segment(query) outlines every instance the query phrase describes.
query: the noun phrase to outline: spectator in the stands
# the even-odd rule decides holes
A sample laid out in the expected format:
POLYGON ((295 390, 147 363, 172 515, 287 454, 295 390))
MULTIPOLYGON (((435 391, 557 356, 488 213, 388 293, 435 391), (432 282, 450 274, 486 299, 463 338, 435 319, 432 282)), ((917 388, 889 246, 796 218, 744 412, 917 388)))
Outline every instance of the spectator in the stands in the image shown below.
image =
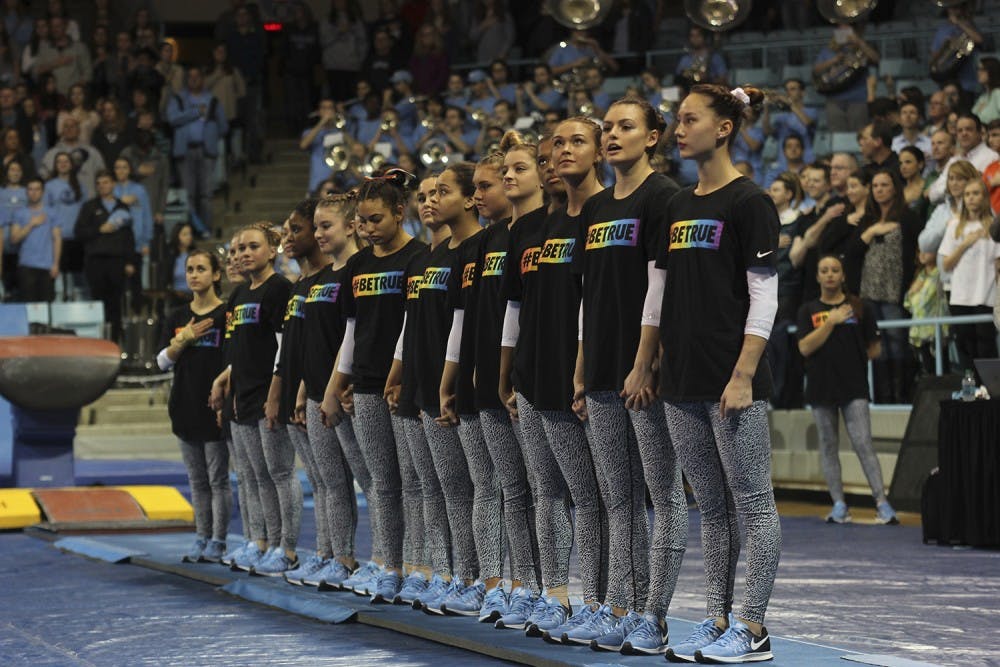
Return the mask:
POLYGON ((0 84, 5 85, 15 85, 21 78, 19 58, 19 52, 14 51, 10 45, 9 38, 0 30, 0 84))
POLYGON ((362 77, 369 82, 372 89, 379 94, 389 86, 391 74, 401 68, 400 61, 395 51, 393 39, 388 30, 380 29, 374 31, 372 35, 372 47, 362 67, 362 77))
POLYGON ((889 97, 875 97, 868 102, 868 108, 869 120, 871 123, 880 122, 884 122, 891 126, 894 131, 900 126, 900 104, 896 99, 889 97))
POLYGON ((47 14, 50 21, 56 18, 62 20, 65 26, 65 31, 71 39, 78 42, 81 41, 81 34, 78 22, 70 16, 68 11, 61 0, 48 0, 47 5, 47 14))
POLYGON ((73 117, 78 123, 80 130, 80 140, 85 143, 90 143, 94 132, 101 121, 100 115, 94 110, 88 98, 86 87, 82 84, 75 84, 70 88, 68 97, 69 107, 67 111, 60 111, 56 121, 56 131, 61 133, 62 126, 67 117, 73 117))
MULTIPOLYGON (((104 81, 100 83, 107 88, 107 94, 113 95, 121 100, 126 100, 128 96, 128 78, 135 65, 135 51, 130 32, 122 30, 115 35, 115 49, 104 61, 103 71, 104 81)), ((157 101, 159 96, 159 91, 156 91, 157 101)))
POLYGON ((113 165, 123 149, 130 143, 130 139, 127 135, 125 118, 117 101, 110 99, 102 101, 100 110, 101 122, 92 138, 92 144, 100 152, 105 165, 113 165))
POLYGON ((144 48, 137 51, 134 60, 134 66, 126 77, 124 98, 119 101, 123 107, 129 103, 132 91, 138 88, 146 90, 152 104, 158 109, 165 108, 165 104, 161 106, 162 96, 170 94, 171 88, 166 86, 163 76, 156 67, 158 57, 154 48, 144 48))
POLYGON ((22 101, 21 106, 22 112, 27 120, 32 132, 32 136, 34 143, 31 149, 31 154, 33 161, 36 166, 40 163, 49 147, 49 132, 48 125, 41 116, 39 112, 39 105, 36 97, 27 97, 22 101))
MULTIPOLYGON (((989 165, 983 172, 983 178, 989 189, 991 208, 995 214, 1000 213, 1000 160, 989 165)), ((987 126, 987 144, 993 150, 1000 152, 1000 118, 990 122, 987 126)))
MULTIPOLYGON (((332 144, 326 138, 331 135, 338 134, 345 135, 344 129, 336 127, 337 113, 333 100, 329 99, 320 100, 318 109, 316 113, 317 119, 313 127, 303 131, 299 146, 301 150, 310 152, 308 191, 314 192, 325 179, 329 178, 332 172, 331 168, 326 162, 326 156, 332 144)), ((344 137, 340 143, 347 143, 344 137)))
POLYGON ((893 138, 891 146, 892 151, 898 154, 905 146, 912 146, 920 149, 923 154, 931 154, 931 142, 930 137, 923 133, 922 115, 919 107, 914 103, 907 102, 900 105, 899 115, 901 132, 893 138))
POLYGON ((109 172, 101 169, 95 181, 97 196, 87 201, 81 209, 75 228, 75 236, 84 246, 84 269, 92 298, 103 302, 105 321, 110 324, 112 341, 121 340, 122 324, 122 302, 126 279, 134 274, 136 268, 133 262, 134 252, 134 241, 131 217, 127 206, 114 196, 114 180, 109 172))
POLYGON ((68 34, 66 20, 60 16, 53 16, 50 20, 50 41, 40 46, 39 54, 34 66, 36 75, 41 75, 51 72, 55 77, 57 89, 63 94, 67 93, 72 85, 79 82, 88 82, 92 74, 90 54, 86 46, 68 34))
POLYGON ((54 161, 57 154, 65 152, 70 154, 78 171, 78 177, 88 198, 93 196, 94 179, 97 172, 105 168, 105 164, 99 151, 89 143, 81 140, 79 122, 74 117, 66 117, 63 122, 59 140, 45 155, 42 162, 38 167, 42 176, 47 178, 54 174, 54 161))
MULTIPOLYGON (((449 0, 431 0, 427 6, 427 11, 424 17, 424 26, 429 25, 433 27, 450 63, 455 61, 459 55, 460 41, 455 31, 455 25, 449 0)), ((432 91, 437 93, 443 88, 443 84, 432 91)), ((417 30, 417 42, 421 39, 420 29, 417 30)))
POLYGON ((803 171, 801 179, 804 193, 810 200, 810 206, 803 211, 798 223, 797 233, 789 250, 789 258, 793 265, 803 269, 803 299, 813 299, 818 293, 818 286, 814 278, 819 257, 828 252, 840 252, 845 246, 851 230, 843 228, 843 216, 845 208, 843 200, 831 190, 830 171, 829 167, 822 163, 814 163, 803 171))
MULTIPOLYGON (((213 50, 213 61, 205 76, 205 86, 215 97, 221 106, 228 125, 225 137, 225 151, 233 164, 242 164, 244 160, 242 145, 242 132, 239 119, 240 102, 246 94, 246 84, 238 69, 232 66, 228 57, 228 47, 223 43, 218 43, 213 50)), ((306 119, 304 112, 300 123, 306 119)))
MULTIPOLYGON (((826 112, 828 128, 833 132, 846 132, 855 131, 868 120, 867 66, 861 71, 856 71, 846 88, 827 93, 826 112)), ((846 67, 849 58, 854 58, 859 51, 865 55, 871 65, 877 65, 879 61, 879 53, 861 37, 857 30, 857 26, 842 26, 835 28, 830 42, 819 51, 813 66, 814 77, 828 77, 833 73, 846 67)))
POLYGON ((2 154, 2 166, 5 168, 10 162, 15 161, 21 164, 24 169, 26 178, 35 176, 37 172, 35 160, 32 155, 24 150, 21 144, 19 132, 13 128, 5 128, 0 135, 2 138, 2 143, 0 143, 0 154, 2 154))
POLYGON ((675 83, 686 90, 696 83, 717 83, 725 86, 728 81, 728 69, 722 55, 713 49, 706 30, 693 24, 689 28, 685 55, 680 58, 675 68, 675 83))
POLYGON ((508 9, 506 0, 479 0, 476 4, 475 19, 470 31, 470 37, 476 45, 476 62, 481 63, 490 62, 497 59, 505 59, 509 56, 511 48, 514 44, 516 35, 514 22, 508 9))
POLYGON ((924 130, 925 134, 930 137, 938 130, 947 130, 947 125, 948 117, 951 112, 950 104, 947 97, 943 91, 939 90, 932 93, 929 99, 927 109, 927 124, 924 130))
POLYGON ((56 217, 61 229, 62 249, 60 267, 65 287, 64 294, 69 295, 74 284, 79 283, 80 274, 83 269, 83 247, 75 238, 74 228, 85 196, 76 174, 71 158, 68 153, 60 153, 55 160, 55 174, 45 183, 44 196, 46 205, 56 212, 56 217))
POLYGON ((203 73, 197 68, 190 68, 187 77, 187 88, 179 95, 171 99, 168 105, 167 118, 174 130, 173 155, 178 162, 182 180, 195 226, 203 237, 209 235, 212 223, 211 215, 211 199, 214 189, 214 174, 219 138, 226 134, 227 122, 220 104, 210 92, 204 89, 203 73))
POLYGON ((863 168, 871 178, 877 170, 885 168, 892 169, 898 173, 899 161, 898 155, 892 151, 891 147, 895 128, 888 121, 877 121, 866 125, 857 133, 857 141, 860 153, 865 162, 863 168))
POLYGON ((409 142, 409 133, 405 132, 397 111, 391 108, 383 111, 381 115, 379 124, 375 133, 366 145, 367 154, 382 153, 378 149, 380 144, 389 144, 389 154, 387 158, 389 162, 395 163, 399 155, 410 152, 412 148, 409 142))
MULTIPOLYGON (((982 172, 991 164, 1000 158, 997 152, 992 150, 982 139, 982 124, 978 117, 970 113, 960 114, 956 122, 956 138, 957 148, 955 154, 942 170, 944 174, 948 173, 949 165, 959 160, 965 160, 971 163, 978 171, 982 172)), ((933 204, 940 203, 944 197, 947 180, 939 177, 928 189, 927 193, 929 201, 933 204)))
POLYGON ((17 54, 21 53, 27 44, 31 41, 33 25, 32 19, 25 11, 25 3, 21 0, 4 0, 3 15, 3 27, 4 31, 11 41, 11 46, 17 54))
MULTIPOLYGON (((307 114, 314 108, 316 93, 314 82, 317 65, 321 58, 320 33, 308 7, 302 1, 297 1, 292 4, 292 20, 284 25, 281 36, 279 70, 282 74, 285 96, 285 118, 287 126, 296 134, 305 126, 307 114)), ((360 67, 360 58, 354 71, 355 77, 360 67)), ((348 84, 346 89, 349 95, 354 85, 348 84)))
POLYGON ((552 74, 548 65, 544 63, 533 66, 533 77, 531 81, 526 81, 517 87, 516 92, 519 115, 525 115, 534 111, 545 112, 549 110, 565 110, 566 102, 564 95, 553 88, 552 83, 552 74))
MULTIPOLYGON (((399 0, 377 0, 378 14, 375 20, 370 24, 371 40, 374 45, 375 40, 374 36, 376 32, 384 30, 391 39, 393 63, 405 63, 407 58, 412 52, 412 30, 401 17, 399 13, 399 0)), ((395 66, 389 69, 391 73, 400 67, 395 66)))
POLYGON ((504 60, 497 59, 490 64, 487 83, 494 97, 507 100, 510 104, 514 105, 517 100, 517 85, 511 81, 511 75, 510 68, 504 60))
POLYGON ((904 198, 908 206, 916 212, 922 221, 927 219, 927 201, 924 197, 925 180, 923 176, 923 171, 925 167, 925 157, 923 152, 915 146, 906 146, 899 151, 900 162, 899 171, 904 183, 904 198))
POLYGON ((44 184, 39 177, 31 177, 26 180, 26 204, 14 212, 12 220, 10 238, 15 245, 19 245, 18 254, 18 285, 20 300, 27 302, 52 302, 55 297, 54 282, 59 273, 61 246, 61 228, 57 221, 55 211, 48 207, 43 200, 44 184))
POLYGON ((779 174, 787 171, 800 176, 807 164, 804 160, 804 148, 802 138, 796 134, 788 134, 782 145, 782 160, 777 163, 765 174, 763 185, 767 189, 779 174))
POLYGON ((835 196, 845 199, 847 192, 847 183, 849 175, 855 171, 858 167, 858 162, 854 155, 850 153, 839 152, 834 154, 830 160, 830 171, 831 193, 835 196))
POLYGON ((476 110, 480 110, 488 115, 492 114, 497 98, 491 92, 487 83, 488 77, 486 73, 481 69, 477 69, 472 71, 468 74, 467 81, 469 85, 469 94, 466 104, 466 109, 471 112, 476 110))
MULTIPOLYGON (((730 153, 734 164, 741 162, 747 163, 756 175, 764 175, 763 158, 763 149, 765 141, 764 131, 759 123, 759 114, 751 109, 750 115, 741 126, 740 131, 730 148, 730 153)), ((784 152, 780 158, 784 159, 784 152)))
POLYGON ((262 28, 254 23, 248 7, 241 7, 235 10, 235 29, 226 38, 229 54, 234 66, 239 70, 244 79, 247 92, 242 101, 241 117, 245 135, 245 143, 247 155, 251 164, 260 164, 262 160, 264 130, 262 126, 263 89, 265 62, 265 47, 262 28))
POLYGON ((613 101, 610 95, 604 91, 604 77, 599 66, 592 64, 582 68, 582 82, 594 106, 594 115, 599 118, 603 118, 605 113, 613 101))
POLYGON ((963 34, 973 41, 975 48, 970 56, 965 57, 959 66, 956 76, 962 87, 969 92, 976 89, 977 82, 975 61, 978 59, 979 49, 984 43, 984 36, 975 26, 972 19, 971 3, 963 2, 956 4, 952 2, 952 6, 947 8, 947 22, 940 25, 935 31, 931 45, 929 62, 934 62, 951 44, 953 38, 963 34))
POLYGON ((9 86, 0 86, 0 127, 15 129, 19 134, 22 147, 30 152, 34 144, 33 133, 29 122, 18 103, 14 89, 9 86))
POLYGON ((941 202, 932 208, 932 212, 918 237, 919 251, 937 254, 937 262, 943 289, 949 293, 951 289, 951 273, 944 268, 943 257, 938 251, 945 235, 948 222, 961 214, 965 186, 971 181, 980 179, 981 175, 971 163, 965 160, 956 160, 949 164, 945 175, 940 176, 938 182, 945 182, 946 190, 941 202))
POLYGON ((319 25, 319 43, 322 53, 322 62, 330 97, 335 101, 344 101, 352 95, 368 51, 368 39, 361 17, 360 9, 354 0, 335 0, 331 3, 329 13, 319 25))
MULTIPOLYGON (((445 111, 443 121, 430 129, 423 130, 423 134, 416 143, 416 150, 422 150, 428 142, 435 141, 443 143, 448 153, 461 155, 467 158, 473 154, 476 140, 478 134, 476 130, 465 130, 465 112, 462 108, 448 106, 445 111)), ((417 133, 424 129, 420 126, 417 133)))
MULTIPOLYGON (((168 99, 170 95, 179 94, 184 86, 184 72, 183 67, 177 64, 174 44, 170 41, 164 41, 159 46, 159 57, 155 67, 163 78, 163 89, 160 96, 161 100, 168 99)), ((161 102, 162 108, 165 108, 165 103, 161 102)))
POLYGON ((460 74, 456 73, 451 73, 448 78, 446 89, 444 92, 444 104, 447 106, 454 106, 465 109, 468 99, 468 93, 465 88, 464 80, 460 74))
POLYGON ((34 30, 28 43, 22 48, 20 64, 22 75, 37 83, 41 80, 40 74, 35 71, 35 64, 43 46, 48 44, 50 32, 49 23, 47 19, 43 18, 37 18, 34 22, 34 30))
MULTIPOLYGON (((154 231, 154 224, 151 205, 147 191, 143 185, 134 180, 134 172, 132 164, 126 158, 120 157, 114 161, 113 171, 115 182, 114 195, 128 207, 133 221, 133 232, 135 243, 136 265, 145 267, 143 273, 148 276, 148 266, 150 249, 154 231)), ((148 277, 142 281, 148 283, 148 277)))
POLYGON ((413 92, 422 95, 438 94, 445 87, 450 69, 450 59, 446 51, 440 34, 434 25, 426 23, 419 28, 412 55, 409 60, 409 69, 413 79, 413 92))
MULTIPOLYGON (((805 84, 800 79, 790 78, 784 82, 785 99, 783 105, 779 108, 770 103, 765 106, 761 122, 763 131, 768 136, 773 136, 779 145, 784 145, 785 138, 791 134, 797 134, 803 142, 803 158, 806 163, 812 163, 815 159, 812 146, 818 114, 816 110, 805 107, 805 84)), ((779 166, 784 170, 784 158, 783 154, 778 157, 779 166)))
POLYGON ((113 88, 110 77, 114 61, 108 40, 106 26, 101 25, 96 28, 94 41, 90 44, 90 48, 92 56, 92 74, 89 87, 92 95, 96 98, 101 98, 118 93, 113 88))
POLYGON ((955 139, 947 130, 941 129, 931 134, 931 156, 927 163, 925 178, 925 197, 929 197, 929 189, 942 173, 954 154, 955 146, 955 139))
POLYGON ((618 70, 618 64, 587 31, 578 29, 571 31, 569 41, 556 43, 550 51, 546 59, 553 75, 558 76, 582 66, 595 63, 595 59, 600 61, 603 67, 613 72, 618 70))
POLYGON ((136 129, 132 143, 122 151, 120 157, 126 159, 134 167, 133 178, 147 190, 154 224, 163 225, 170 174, 169 157, 155 145, 153 132, 148 129, 136 129))
POLYGON ((979 62, 977 73, 978 82, 981 86, 983 91, 974 104, 972 108, 973 113, 978 116, 983 124, 988 124, 992 121, 1000 118, 1000 61, 993 57, 982 57, 979 62))

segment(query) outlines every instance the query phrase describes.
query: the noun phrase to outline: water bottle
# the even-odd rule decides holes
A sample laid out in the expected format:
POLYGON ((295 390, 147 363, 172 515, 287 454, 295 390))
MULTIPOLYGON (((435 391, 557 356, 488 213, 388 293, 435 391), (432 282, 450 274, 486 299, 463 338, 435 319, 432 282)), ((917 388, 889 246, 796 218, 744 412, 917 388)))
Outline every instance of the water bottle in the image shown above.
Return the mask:
POLYGON ((974 373, 971 369, 967 369, 961 383, 961 399, 964 401, 974 401, 976 397, 977 385, 974 373))

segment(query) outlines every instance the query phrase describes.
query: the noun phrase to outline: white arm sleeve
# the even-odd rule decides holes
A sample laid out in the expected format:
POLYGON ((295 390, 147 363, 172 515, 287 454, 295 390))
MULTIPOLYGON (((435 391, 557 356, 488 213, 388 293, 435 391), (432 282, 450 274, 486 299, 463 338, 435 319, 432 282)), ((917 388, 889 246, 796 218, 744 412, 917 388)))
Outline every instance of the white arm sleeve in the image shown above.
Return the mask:
POLYGON ((166 371, 172 368, 176 364, 167 355, 167 348, 163 348, 157 355, 156 359, 158 366, 162 371, 166 371))
POLYGON ((519 313, 521 305, 518 301, 508 301, 505 312, 502 330, 501 347, 515 348, 519 337, 519 313))
POLYGON ((337 371, 349 375, 353 374, 353 364, 355 340, 355 318, 348 318, 346 323, 344 336, 340 351, 339 360, 337 371))
POLYGON ((396 345, 393 356, 394 360, 403 361, 404 342, 405 330, 406 330, 407 314, 404 312, 404 319, 396 345))
MULTIPOLYGON (((584 333, 583 305, 583 301, 581 297, 578 315, 578 342, 582 342, 584 338, 584 333)), ((583 279, 581 276, 581 290, 582 292, 583 279)))
POLYGON ((778 289, 778 279, 777 272, 770 268, 763 267, 747 270, 747 278, 750 303, 744 333, 758 336, 765 339, 769 339, 777 311, 778 303, 777 295, 778 289))
POLYGON ((458 363, 460 360, 460 354, 462 334, 464 321, 464 310, 460 309, 455 309, 453 316, 453 320, 447 343, 445 360, 451 362, 458 363))
POLYGON ((282 333, 276 333, 275 336, 276 336, 277 348, 274 360, 273 374, 278 372, 282 341, 283 337, 282 333))
POLYGON ((642 312, 641 325, 645 326, 660 327, 661 313, 666 274, 666 270, 656 268, 655 261, 649 261, 647 270, 648 276, 648 284, 642 312))

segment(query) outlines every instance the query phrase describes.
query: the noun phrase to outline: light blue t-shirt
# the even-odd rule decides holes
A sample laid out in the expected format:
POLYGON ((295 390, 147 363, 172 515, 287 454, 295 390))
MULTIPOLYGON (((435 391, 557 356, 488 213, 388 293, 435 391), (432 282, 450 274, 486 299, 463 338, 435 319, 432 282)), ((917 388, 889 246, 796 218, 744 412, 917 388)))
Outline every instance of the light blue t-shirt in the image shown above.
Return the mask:
MULTIPOLYGON (((856 81, 845 90, 827 95, 828 99, 839 102, 854 103, 867 101, 867 85, 866 81, 868 73, 867 67, 864 75, 858 77, 856 81)), ((833 58, 837 54, 827 46, 821 49, 814 62, 818 63, 827 61, 833 58)))
POLYGON ((140 184, 133 181, 128 181, 124 184, 116 183, 114 187, 114 195, 120 199, 129 195, 137 197, 137 202, 129 207, 133 223, 133 232, 135 239, 135 251, 140 252, 143 247, 148 247, 152 241, 153 231, 153 221, 151 207, 146 189, 140 184))
POLYGON ((18 262, 20 266, 39 269, 50 269, 54 261, 54 247, 52 235, 52 231, 55 224, 55 217, 52 211, 41 204, 38 208, 22 207, 15 211, 12 223, 23 228, 29 224, 32 217, 43 214, 47 217, 45 222, 39 226, 32 228, 26 237, 21 241, 18 253, 18 262))
POLYGON ((63 239, 75 239, 75 225, 85 198, 82 188, 78 199, 69 182, 56 176, 45 183, 43 198, 46 207, 52 210, 56 221, 61 230, 63 239))
POLYGON ((805 115, 813 120, 813 124, 807 127, 793 111, 781 111, 771 115, 771 125, 773 134, 779 148, 777 162, 783 169, 787 161, 782 148, 787 137, 793 134, 798 135, 803 141, 803 159, 806 164, 812 164, 815 159, 813 148, 813 137, 815 133, 816 122, 818 115, 816 109, 804 108, 805 115))

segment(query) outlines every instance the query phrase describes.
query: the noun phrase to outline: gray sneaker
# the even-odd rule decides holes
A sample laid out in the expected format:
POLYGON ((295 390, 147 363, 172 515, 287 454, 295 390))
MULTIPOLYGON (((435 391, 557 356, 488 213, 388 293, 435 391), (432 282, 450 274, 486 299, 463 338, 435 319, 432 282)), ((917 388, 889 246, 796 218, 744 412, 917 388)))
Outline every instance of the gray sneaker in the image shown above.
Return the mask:
POLYGON ((197 563, 201 557, 203 552, 208 544, 207 538, 202 537, 198 537, 188 551, 182 558, 182 562, 197 563))
POLYGON ((212 539, 207 545, 201 555, 200 560, 205 562, 216 563, 221 561, 226 552, 226 544, 224 541, 212 539))

